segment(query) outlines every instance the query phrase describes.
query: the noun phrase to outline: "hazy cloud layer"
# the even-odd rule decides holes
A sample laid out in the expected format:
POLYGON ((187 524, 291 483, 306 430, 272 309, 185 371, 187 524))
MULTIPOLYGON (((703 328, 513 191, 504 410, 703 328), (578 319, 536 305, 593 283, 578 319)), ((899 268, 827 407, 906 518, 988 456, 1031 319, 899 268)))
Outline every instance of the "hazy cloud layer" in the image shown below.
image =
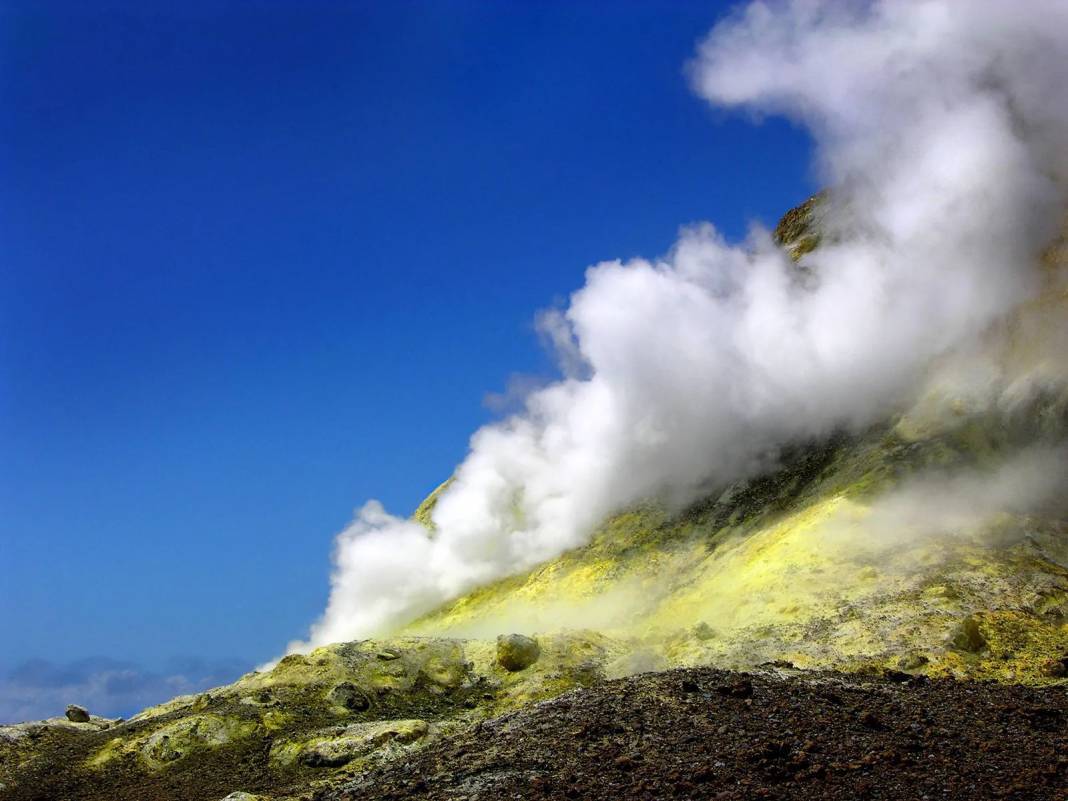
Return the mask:
POLYGON ((168 700, 177 695, 193 693, 232 682, 250 668, 247 664, 234 660, 207 662, 193 658, 171 660, 163 671, 149 671, 131 662, 102 657, 94 657, 61 664, 39 659, 26 661, 0 674, 0 724, 42 719, 62 715, 67 705, 73 703, 86 707, 92 714, 108 717, 128 717, 146 707, 168 700))
POLYGON ((606 262, 591 268, 566 310, 543 315, 539 326, 559 352, 565 379, 530 393, 520 414, 474 433, 469 454, 434 511, 435 535, 370 501, 337 540, 331 599, 323 616, 299 648, 382 632, 484 582, 525 569, 585 541, 594 525, 613 511, 651 495, 682 503, 708 487, 759 470, 784 442, 865 424, 911 399, 933 359, 973 344, 988 327, 1038 290, 1035 256, 1058 229, 1068 171, 1068 5, 1060 0, 914 0, 868 4, 798 0, 784 3, 753 3, 712 30, 688 70, 695 90, 713 104, 790 117, 809 128, 817 145, 815 170, 834 191, 825 244, 808 258, 812 271, 799 271, 760 229, 741 245, 728 244, 710 224, 685 230, 670 254, 656 261, 606 262))

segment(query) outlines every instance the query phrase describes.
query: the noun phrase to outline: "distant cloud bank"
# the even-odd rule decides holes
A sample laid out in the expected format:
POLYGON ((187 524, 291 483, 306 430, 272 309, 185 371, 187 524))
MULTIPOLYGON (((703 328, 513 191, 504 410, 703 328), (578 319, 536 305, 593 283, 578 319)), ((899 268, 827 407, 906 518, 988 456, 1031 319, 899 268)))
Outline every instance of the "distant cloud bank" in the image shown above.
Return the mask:
POLYGON ((67 705, 73 703, 86 707, 92 714, 108 717, 128 717, 146 707, 168 700, 177 695, 194 693, 231 682, 250 669, 246 663, 233 660, 207 662, 191 658, 173 660, 160 672, 147 670, 131 662, 102 657, 93 657, 61 664, 39 659, 26 661, 0 674, 0 724, 42 719, 62 715, 67 705))

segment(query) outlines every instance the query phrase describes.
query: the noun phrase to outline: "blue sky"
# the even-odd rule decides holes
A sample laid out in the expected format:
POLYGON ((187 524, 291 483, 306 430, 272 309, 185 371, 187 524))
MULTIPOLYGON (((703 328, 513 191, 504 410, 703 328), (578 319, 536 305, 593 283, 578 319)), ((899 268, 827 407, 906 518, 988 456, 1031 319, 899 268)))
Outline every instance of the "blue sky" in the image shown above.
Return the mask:
POLYGON ((682 69, 696 42, 730 4, 710 2, 145 2, 0 2, 0 642, 0 669, 25 681, 27 660, 98 671, 100 655, 149 675, 172 675, 180 664, 250 665, 274 655, 322 611, 327 594, 331 540, 365 499, 376 496, 395 512, 409 512, 463 457, 469 435, 492 414, 481 401, 516 374, 553 375, 531 325, 534 314, 581 286, 585 267, 602 259, 664 253, 682 224, 709 219, 736 239, 753 219, 769 224, 812 189, 806 136, 779 120, 757 121, 712 110, 691 94, 682 69))

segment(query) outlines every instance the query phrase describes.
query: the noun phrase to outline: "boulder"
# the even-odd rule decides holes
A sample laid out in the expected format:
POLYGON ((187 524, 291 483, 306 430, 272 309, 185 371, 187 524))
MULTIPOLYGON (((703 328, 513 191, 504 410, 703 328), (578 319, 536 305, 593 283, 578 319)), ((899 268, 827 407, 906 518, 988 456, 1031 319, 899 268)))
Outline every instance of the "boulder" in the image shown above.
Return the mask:
POLYGON ((247 737, 257 730, 259 725, 255 722, 209 714, 198 714, 182 718, 156 729, 152 734, 142 740, 135 740, 140 746, 141 755, 151 768, 157 768, 184 758, 192 754, 219 747, 238 739, 247 737))
POLYGON ((523 670, 536 662, 540 655, 540 646, 535 639, 519 634, 500 635, 497 639, 496 653, 498 663, 508 671, 514 672, 523 670))
POLYGON ((72 704, 67 706, 65 715, 69 721, 77 723, 88 723, 90 720, 90 716, 87 710, 83 707, 72 704))

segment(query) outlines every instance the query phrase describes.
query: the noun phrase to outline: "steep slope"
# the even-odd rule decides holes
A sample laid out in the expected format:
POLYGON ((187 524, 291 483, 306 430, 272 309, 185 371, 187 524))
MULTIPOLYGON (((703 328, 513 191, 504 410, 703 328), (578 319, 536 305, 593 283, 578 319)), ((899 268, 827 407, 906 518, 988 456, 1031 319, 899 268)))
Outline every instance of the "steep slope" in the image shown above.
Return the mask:
POLYGON ((406 634, 486 637, 503 630, 545 631, 566 624, 592 627, 633 643, 634 667, 711 664, 741 667, 781 658, 808 667, 847 669, 876 666, 916 669, 929 674, 1036 681, 1055 677, 1057 661, 1068 649, 1068 527, 1059 517, 1009 513, 955 530, 925 530, 921 517, 910 531, 864 533, 865 520, 878 513, 877 498, 908 478, 938 482, 949 469, 966 467, 997 481, 1006 438, 1037 442, 1002 419, 991 437, 975 424, 935 437, 910 442, 898 426, 875 429, 862 437, 800 448, 776 474, 730 487, 718 497, 673 515, 653 506, 616 516, 603 527, 588 547, 566 554, 533 572, 482 589, 409 626, 406 634))
MULTIPOLYGON (((1062 506, 1045 497, 1020 506, 1021 496, 1068 496, 1068 476, 1060 459, 1068 429, 1068 398, 1048 321, 1066 313, 1065 292, 1059 283, 1066 260, 1063 240, 1047 252, 1050 281, 1042 302, 1023 310, 988 343, 1012 382, 982 398, 949 396, 937 380, 908 413, 858 434, 837 434, 783 450, 778 471, 716 491, 685 510, 669 510, 652 502, 607 520, 587 546, 567 553, 534 570, 479 589, 404 628, 407 634, 484 637, 512 628, 530 633, 574 626, 594 628, 630 643, 632 656, 618 670, 704 664, 744 667, 779 658, 804 666, 843 669, 902 667, 932 675, 1036 681, 1058 678, 1060 658, 1068 652, 1068 526, 1062 506)), ((774 232, 778 241, 799 258, 819 244, 819 195, 788 213, 774 232)), ((434 495, 420 509, 427 521, 434 495)))
MULTIPOLYGON (((929 385, 908 412, 860 432, 832 432, 781 451, 774 471, 724 487, 710 487, 706 497, 680 510, 652 501, 609 518, 588 543, 530 571, 472 591, 381 640, 337 644, 282 659, 271 671, 250 673, 234 684, 146 710, 128 721, 49 721, 0 728, 0 799, 214 799, 239 790, 277 799, 322 794, 364 776, 402 777, 388 766, 431 744, 440 756, 453 737, 476 737, 479 723, 564 693, 639 672, 702 665, 749 670, 765 664, 905 677, 920 675, 1043 685, 1068 684, 1068 479, 1063 458, 1068 416, 1060 333, 1068 302, 1061 280, 1068 253, 1062 241, 1047 253, 1049 285, 1040 299, 990 335, 982 356, 999 364, 999 382, 979 393, 957 393, 959 382, 943 379, 959 362, 935 365, 929 385), (496 638, 514 632, 534 636, 536 644, 496 638), (527 659, 511 659, 511 646, 530 649, 527 659)), ((820 244, 818 197, 786 215, 775 235, 798 259, 820 244)), ((414 515, 427 527, 442 484, 414 515)))

